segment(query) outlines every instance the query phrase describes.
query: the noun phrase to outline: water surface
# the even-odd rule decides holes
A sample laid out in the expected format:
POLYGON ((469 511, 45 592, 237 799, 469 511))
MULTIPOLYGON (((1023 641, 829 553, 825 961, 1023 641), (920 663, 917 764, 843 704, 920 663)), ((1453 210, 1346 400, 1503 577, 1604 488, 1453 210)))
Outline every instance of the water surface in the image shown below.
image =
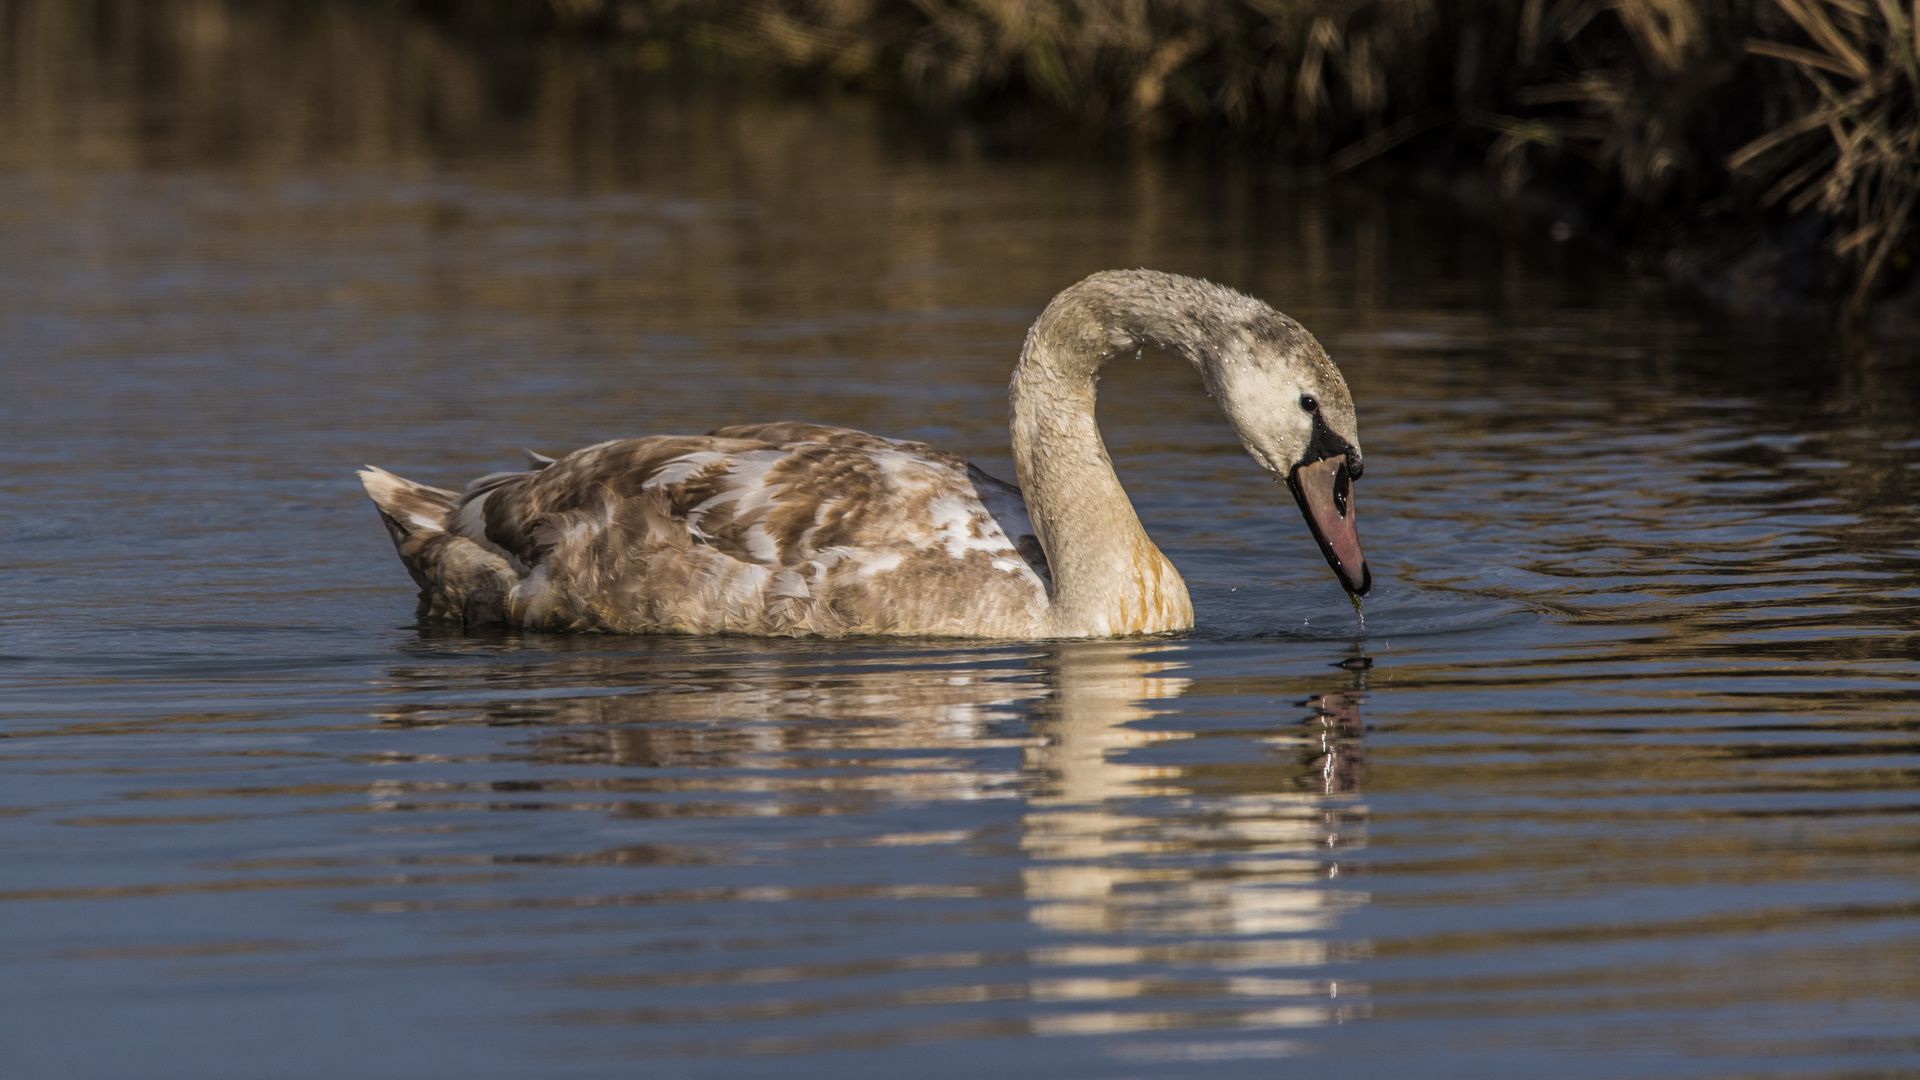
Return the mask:
POLYGON ((862 103, 672 85, 561 54, 497 63, 407 24, 164 3, 94 25, 60 4, 11 2, 0 101, 0 771, 0 1063, 9 1075, 74 1077, 1169 1076, 1917 1076, 1920 1070, 1920 366, 1908 349, 1843 346, 1794 327, 1725 320, 1663 286, 1392 192, 1312 185, 1255 163, 1011 153, 986 132, 914 132, 862 103), (1211 277, 1272 301, 1326 341, 1356 392, 1369 468, 1356 493, 1376 584, 1362 629, 1288 499, 1242 453, 1194 377, 1164 355, 1119 364, 1102 385, 1101 422, 1143 520, 1192 585, 1199 629, 1169 640, 1038 644, 581 637, 447 631, 414 623, 412 589, 351 472, 369 462, 439 485, 608 438, 792 417, 938 442, 1008 477, 1003 387, 1024 329, 1052 292, 1096 269, 1137 264, 1211 277))

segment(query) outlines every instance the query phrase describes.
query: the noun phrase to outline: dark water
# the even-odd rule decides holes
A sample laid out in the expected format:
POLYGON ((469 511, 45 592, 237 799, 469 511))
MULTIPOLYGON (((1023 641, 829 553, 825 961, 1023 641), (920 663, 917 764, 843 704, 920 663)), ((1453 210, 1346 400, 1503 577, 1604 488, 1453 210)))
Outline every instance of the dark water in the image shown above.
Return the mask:
POLYGON ((1010 154, 965 131, 923 137, 861 104, 680 87, 561 53, 491 62, 409 25, 188 4, 95 8, 0 3, 0 711, 0 1071, 19 1077, 1183 1076, 1920 1076, 1920 363, 1913 352, 1718 317, 1657 285, 1389 192, 1317 187, 1253 165, 1010 154), (1137 264, 1208 276, 1270 299, 1325 340, 1354 385, 1370 467, 1357 492, 1377 585, 1362 630, 1284 493, 1264 483, 1188 372, 1151 354, 1103 383, 1103 425, 1143 518, 1192 584, 1200 629, 1171 641, 1002 645, 464 634, 415 626, 411 587, 350 472, 366 461, 440 484, 612 436, 806 418, 943 443, 1005 476, 1004 381, 1025 326, 1052 292, 1094 269, 1137 264))

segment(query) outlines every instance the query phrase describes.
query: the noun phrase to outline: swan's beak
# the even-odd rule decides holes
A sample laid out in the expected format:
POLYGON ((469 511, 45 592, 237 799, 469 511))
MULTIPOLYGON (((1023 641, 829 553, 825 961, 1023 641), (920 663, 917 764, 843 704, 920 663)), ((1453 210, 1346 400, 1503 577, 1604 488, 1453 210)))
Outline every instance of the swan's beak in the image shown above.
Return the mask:
POLYGON ((1357 537, 1356 512, 1346 455, 1337 455, 1295 467, 1288 476, 1287 481, 1325 557, 1347 591, 1357 596, 1364 596, 1370 589, 1371 577, 1357 537))

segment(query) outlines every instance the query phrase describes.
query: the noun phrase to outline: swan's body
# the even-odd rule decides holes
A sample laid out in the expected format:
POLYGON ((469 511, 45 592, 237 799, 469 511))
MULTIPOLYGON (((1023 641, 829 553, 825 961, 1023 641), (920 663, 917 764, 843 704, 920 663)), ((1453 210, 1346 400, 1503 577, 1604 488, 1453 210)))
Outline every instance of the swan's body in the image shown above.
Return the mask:
POLYGON ((1097 370, 1111 357, 1152 343, 1194 362, 1252 456, 1291 485, 1330 562, 1350 592, 1365 593, 1370 580, 1357 543, 1347 485, 1362 469, 1352 405, 1341 375, 1309 333, 1270 307, 1224 287, 1147 270, 1096 274, 1055 297, 1028 335, 1011 386, 1011 423, 1019 489, 933 447, 819 425, 782 423, 722 429, 705 436, 650 437, 599 444, 555 461, 533 457, 530 471, 483 476, 459 495, 370 469, 360 474, 420 591, 423 617, 552 629, 775 635, 897 634, 1011 638, 1112 636, 1190 628, 1193 611, 1182 578, 1146 535, 1111 466, 1093 418, 1097 370))

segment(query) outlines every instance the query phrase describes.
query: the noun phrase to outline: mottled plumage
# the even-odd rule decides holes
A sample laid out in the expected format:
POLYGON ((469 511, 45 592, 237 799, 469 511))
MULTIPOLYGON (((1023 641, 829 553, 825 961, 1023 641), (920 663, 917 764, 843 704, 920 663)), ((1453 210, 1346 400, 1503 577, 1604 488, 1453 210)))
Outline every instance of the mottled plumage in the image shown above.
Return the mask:
POLYGON ((777 423, 721 429, 704 436, 660 436, 601 443, 552 462, 536 458, 530 471, 485 475, 459 496, 370 469, 363 476, 421 590, 421 614, 473 623, 504 622, 544 629, 698 633, 1026 636, 1032 634, 1047 606, 1047 569, 1017 489, 932 446, 813 424, 777 423))
POLYGON ((420 592, 421 616, 470 624, 502 623, 540 629, 776 635, 928 635, 1010 638, 1107 636, 1186 629, 1194 617, 1182 578, 1146 535, 1113 470, 1093 417, 1098 369, 1111 357, 1152 343, 1194 363, 1253 459, 1288 482, 1327 558, 1349 590, 1364 594, 1370 582, 1354 528, 1349 486, 1362 472, 1353 404, 1338 369, 1304 328, 1257 300, 1208 282, 1142 270, 1099 273, 1064 291, 1049 304, 1027 337, 1009 392, 1018 489, 933 446, 813 424, 781 423, 725 428, 703 436, 658 436, 602 443, 555 460, 531 454, 526 472, 489 474, 458 495, 370 468, 360 474, 420 592))

